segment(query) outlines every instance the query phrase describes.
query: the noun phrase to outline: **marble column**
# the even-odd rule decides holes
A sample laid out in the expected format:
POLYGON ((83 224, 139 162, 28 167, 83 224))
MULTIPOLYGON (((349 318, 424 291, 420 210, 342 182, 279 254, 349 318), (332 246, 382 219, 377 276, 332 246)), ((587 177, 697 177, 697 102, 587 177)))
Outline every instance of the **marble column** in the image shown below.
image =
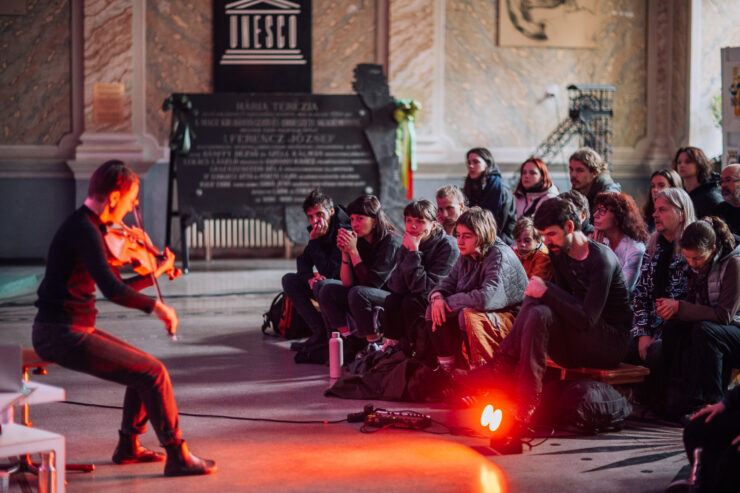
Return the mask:
POLYGON ((636 145, 644 157, 644 162, 651 169, 656 169, 665 165, 670 161, 676 145, 672 128, 672 106, 674 102, 673 86, 674 66, 674 9, 677 3, 672 0, 649 0, 648 5, 647 78, 647 135, 636 145))
POLYGON ((444 88, 445 50, 444 46, 445 28, 445 0, 388 0, 388 77, 391 93, 397 98, 415 99, 423 106, 416 124, 417 134, 417 155, 420 163, 444 162, 446 153, 452 147, 444 132, 444 88))
POLYGON ((81 12, 83 29, 83 64, 81 84, 83 88, 83 132, 73 160, 68 163, 76 178, 78 203, 84 197, 88 180, 92 172, 103 162, 110 159, 120 159, 127 163, 141 176, 156 162, 167 159, 167 149, 159 146, 155 139, 146 132, 145 119, 146 112, 145 83, 146 0, 83 0, 81 12), (95 90, 108 87, 122 90, 122 100, 115 102, 118 107, 113 118, 95 118, 95 90))

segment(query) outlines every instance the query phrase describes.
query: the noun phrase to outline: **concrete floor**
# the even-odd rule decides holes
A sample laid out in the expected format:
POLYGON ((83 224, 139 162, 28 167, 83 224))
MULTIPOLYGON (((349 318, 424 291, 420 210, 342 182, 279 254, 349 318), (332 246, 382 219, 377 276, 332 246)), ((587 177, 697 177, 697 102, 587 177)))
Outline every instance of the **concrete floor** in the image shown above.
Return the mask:
MULTIPOLYGON (((164 300, 178 311, 180 342, 171 343, 157 318, 101 301, 98 326, 160 358, 170 370, 179 407, 184 435, 194 453, 218 461, 220 472, 210 477, 164 478, 161 464, 117 466, 110 459, 117 437, 123 391, 120 386, 53 366, 47 376, 34 378, 66 388, 68 402, 34 406, 31 413, 35 426, 65 435, 69 462, 93 462, 97 466, 93 474, 68 473, 68 492, 159 492, 264 491, 277 492, 350 491, 521 492, 660 492, 687 463, 682 451, 680 429, 631 422, 623 432, 590 437, 537 439, 539 445, 519 456, 498 456, 489 446, 488 439, 480 435, 477 410, 447 410, 443 406, 375 401, 373 405, 393 410, 411 409, 431 415, 437 422, 429 432, 388 429, 372 434, 361 433, 359 423, 323 423, 346 418, 347 413, 361 411, 366 402, 323 397, 329 383, 328 366, 294 364, 288 342, 265 336, 260 331, 262 316, 279 287, 282 274, 294 268, 294 261, 272 260, 195 262, 191 273, 173 282, 163 281, 164 300), (468 427, 475 436, 446 434, 446 426, 468 427), (308 423, 281 423, 267 420, 294 420, 308 423)), ((0 299, 0 330, 2 341, 30 347, 34 295, 0 299)), ((9 491, 34 491, 32 478, 14 477, 9 491)), ((156 439, 150 432, 141 439, 146 446, 157 447, 156 439)), ((25 267, 11 271, 37 273, 39 268, 25 267)))

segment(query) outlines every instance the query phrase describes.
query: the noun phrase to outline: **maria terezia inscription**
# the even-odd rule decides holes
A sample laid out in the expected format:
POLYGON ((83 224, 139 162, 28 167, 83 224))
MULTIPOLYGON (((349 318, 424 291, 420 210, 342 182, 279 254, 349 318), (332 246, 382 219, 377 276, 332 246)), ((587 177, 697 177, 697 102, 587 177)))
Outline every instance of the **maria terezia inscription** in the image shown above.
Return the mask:
POLYGON ((285 227, 283 209, 300 211, 301 202, 313 188, 319 187, 341 203, 347 203, 363 193, 379 193, 378 167, 363 130, 370 115, 357 95, 260 94, 191 94, 192 108, 189 119, 193 138, 189 153, 177 155, 177 177, 180 214, 190 223, 204 217, 260 217, 279 227, 285 227))

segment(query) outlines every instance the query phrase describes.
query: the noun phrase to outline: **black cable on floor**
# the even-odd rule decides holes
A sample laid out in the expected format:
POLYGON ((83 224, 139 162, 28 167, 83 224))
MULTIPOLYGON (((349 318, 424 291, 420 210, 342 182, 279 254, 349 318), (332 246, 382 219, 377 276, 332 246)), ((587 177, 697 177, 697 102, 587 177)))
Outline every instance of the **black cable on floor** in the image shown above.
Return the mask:
MULTIPOLYGON (((242 421, 253 421, 277 423, 290 424, 337 424, 347 422, 347 419, 335 420, 291 420, 264 418, 256 418, 235 416, 214 414, 195 413, 179 412, 179 415, 184 416, 202 418, 207 418, 226 419, 242 421)), ((108 405, 71 401, 62 401, 66 404, 98 408, 122 410, 121 406, 108 405)))

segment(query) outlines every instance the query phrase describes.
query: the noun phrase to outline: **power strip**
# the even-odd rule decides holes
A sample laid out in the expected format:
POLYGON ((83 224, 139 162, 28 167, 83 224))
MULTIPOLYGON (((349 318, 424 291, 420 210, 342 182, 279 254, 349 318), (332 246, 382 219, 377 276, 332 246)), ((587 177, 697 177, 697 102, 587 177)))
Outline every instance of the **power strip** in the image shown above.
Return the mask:
POLYGON ((412 411, 389 411, 377 409, 375 411, 366 415, 364 423, 366 426, 381 427, 393 427, 420 430, 429 427, 432 422, 431 416, 412 411))

